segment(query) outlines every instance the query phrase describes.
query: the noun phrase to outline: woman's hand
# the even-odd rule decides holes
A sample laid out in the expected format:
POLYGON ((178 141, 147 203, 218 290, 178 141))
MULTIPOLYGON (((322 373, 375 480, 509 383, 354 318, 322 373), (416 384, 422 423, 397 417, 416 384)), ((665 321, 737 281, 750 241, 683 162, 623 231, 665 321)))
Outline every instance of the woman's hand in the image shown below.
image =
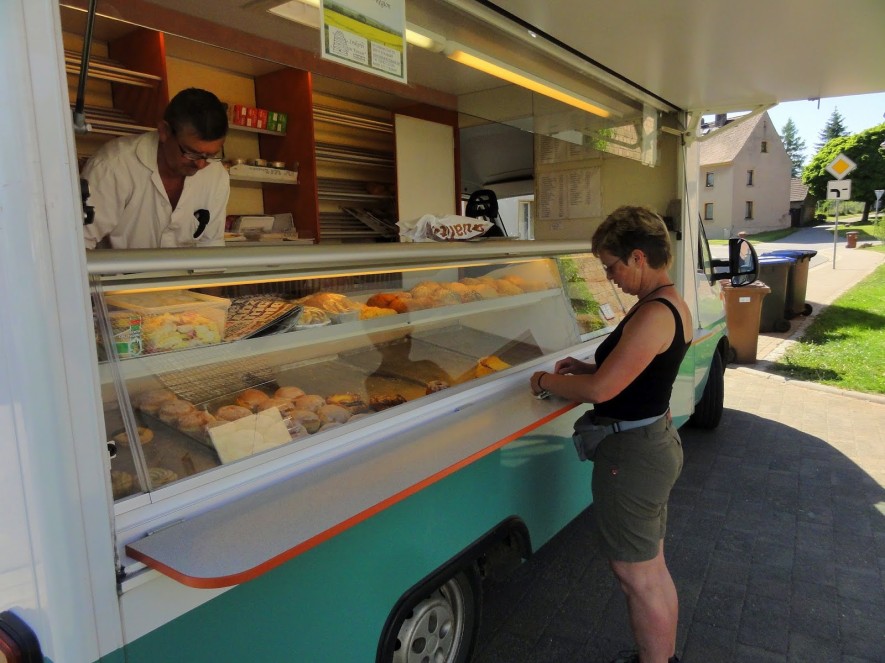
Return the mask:
POLYGON ((536 396, 546 391, 545 387, 541 383, 544 377, 549 375, 549 373, 545 371, 538 371, 533 374, 530 379, 530 386, 533 393, 536 396))
POLYGON ((581 361, 569 356, 557 362, 554 367, 554 372, 561 375, 570 374, 576 375, 581 374, 591 374, 595 372, 596 368, 595 364, 581 361))

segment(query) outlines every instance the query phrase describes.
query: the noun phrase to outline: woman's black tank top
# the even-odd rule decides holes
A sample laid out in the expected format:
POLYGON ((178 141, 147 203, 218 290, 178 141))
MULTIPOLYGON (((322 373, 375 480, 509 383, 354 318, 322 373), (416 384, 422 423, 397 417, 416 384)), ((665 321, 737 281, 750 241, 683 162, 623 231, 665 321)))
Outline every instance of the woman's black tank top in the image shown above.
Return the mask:
MULTIPOLYGON (((672 312, 676 323, 674 337, 670 345, 663 353, 656 355, 648 366, 620 393, 610 400, 594 404, 594 410, 597 415, 622 420, 638 420, 660 415, 667 411, 673 386, 681 363, 691 342, 683 341, 683 326, 679 310, 669 301, 662 298, 650 300, 664 303, 672 312)), ((638 307, 626 316, 616 328, 598 347, 595 356, 596 366, 601 366, 620 340, 625 325, 638 307)))

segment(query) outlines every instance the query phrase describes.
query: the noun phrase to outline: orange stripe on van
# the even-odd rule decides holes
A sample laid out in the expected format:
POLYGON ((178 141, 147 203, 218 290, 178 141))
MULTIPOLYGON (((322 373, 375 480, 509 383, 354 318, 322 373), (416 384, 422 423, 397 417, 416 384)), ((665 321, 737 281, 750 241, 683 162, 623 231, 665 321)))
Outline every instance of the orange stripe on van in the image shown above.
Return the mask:
POLYGON ((261 564, 240 573, 219 577, 195 577, 184 574, 153 558, 127 546, 126 551, 129 556, 187 586, 200 589, 214 589, 232 586, 243 583, 258 577, 304 552, 311 549, 397 503, 460 470, 576 407, 579 403, 570 403, 520 430, 482 449, 452 465, 403 490, 274 557, 261 564))

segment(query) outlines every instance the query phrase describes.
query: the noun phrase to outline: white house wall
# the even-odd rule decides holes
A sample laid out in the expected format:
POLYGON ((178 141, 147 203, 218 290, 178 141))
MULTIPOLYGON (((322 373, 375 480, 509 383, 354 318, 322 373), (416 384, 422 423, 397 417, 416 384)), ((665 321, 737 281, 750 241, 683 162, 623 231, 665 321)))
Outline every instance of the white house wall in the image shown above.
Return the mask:
POLYGON ((766 114, 755 128, 735 159, 732 168, 732 215, 734 232, 745 231, 750 234, 762 231, 789 227, 791 163, 781 140, 766 114), (747 201, 753 201, 754 207, 753 219, 745 220, 745 206, 747 201), (747 172, 753 170, 753 186, 747 186, 747 172), (764 140, 767 145, 767 152, 763 153, 760 148, 764 140))

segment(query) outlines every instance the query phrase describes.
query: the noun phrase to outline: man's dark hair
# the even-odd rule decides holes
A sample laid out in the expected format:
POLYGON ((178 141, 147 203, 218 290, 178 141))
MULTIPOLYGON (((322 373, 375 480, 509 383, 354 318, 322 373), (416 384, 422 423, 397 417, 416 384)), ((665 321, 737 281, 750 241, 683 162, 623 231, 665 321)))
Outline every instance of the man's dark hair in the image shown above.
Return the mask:
POLYGON ((213 93, 197 88, 187 88, 175 95, 168 105, 164 113, 164 119, 169 125, 175 135, 191 127, 203 141, 213 141, 225 137, 228 130, 228 123, 226 109, 222 103, 213 93))

